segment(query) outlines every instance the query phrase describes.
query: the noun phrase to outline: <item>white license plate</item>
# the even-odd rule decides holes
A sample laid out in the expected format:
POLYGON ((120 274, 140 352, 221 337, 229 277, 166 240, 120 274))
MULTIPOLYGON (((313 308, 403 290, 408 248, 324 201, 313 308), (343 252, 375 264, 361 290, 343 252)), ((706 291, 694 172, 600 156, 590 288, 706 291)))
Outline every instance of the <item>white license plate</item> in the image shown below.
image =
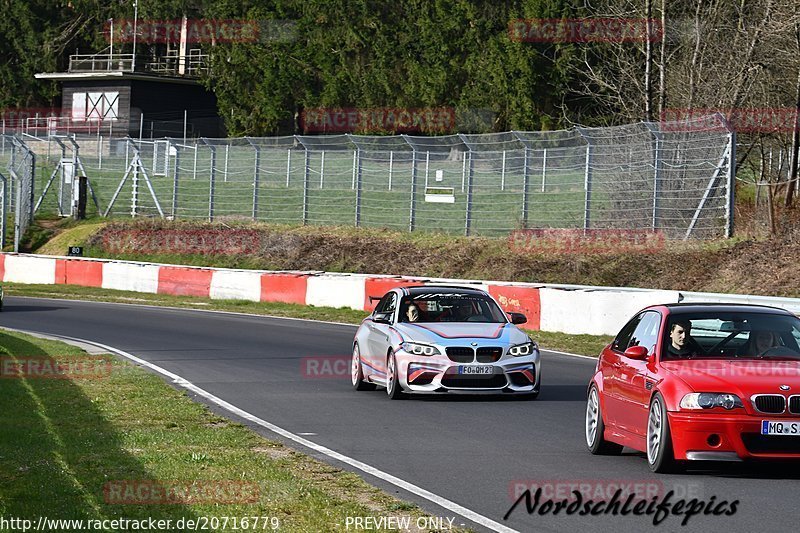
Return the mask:
POLYGON ((800 422, 762 420, 761 435, 783 435, 796 436, 800 435, 800 422))
POLYGON ((494 371, 493 366, 490 365, 486 366, 472 366, 462 365, 458 367, 458 373, 466 375, 491 375, 494 371))

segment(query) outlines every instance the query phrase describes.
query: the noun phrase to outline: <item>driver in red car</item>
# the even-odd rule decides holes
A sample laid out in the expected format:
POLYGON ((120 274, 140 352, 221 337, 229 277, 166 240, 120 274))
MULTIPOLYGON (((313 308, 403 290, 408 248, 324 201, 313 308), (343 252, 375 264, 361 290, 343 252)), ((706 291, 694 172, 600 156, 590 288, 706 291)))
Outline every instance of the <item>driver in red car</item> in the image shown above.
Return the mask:
POLYGON ((671 342, 667 349, 670 356, 675 357, 688 357, 697 351, 692 347, 696 346, 696 342, 691 337, 691 324, 687 321, 675 321, 671 326, 669 335, 671 342))

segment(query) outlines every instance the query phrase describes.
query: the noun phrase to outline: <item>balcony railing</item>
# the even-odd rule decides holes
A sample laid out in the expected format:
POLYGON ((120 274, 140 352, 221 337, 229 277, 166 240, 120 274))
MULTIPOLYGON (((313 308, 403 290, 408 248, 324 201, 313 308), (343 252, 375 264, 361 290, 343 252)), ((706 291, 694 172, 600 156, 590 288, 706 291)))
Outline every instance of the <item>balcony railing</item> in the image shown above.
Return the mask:
POLYGON ((146 60, 141 54, 134 59, 134 54, 76 54, 70 56, 69 67, 69 72, 73 73, 132 72, 148 72, 161 75, 187 77, 193 78, 198 77, 208 69, 208 55, 200 53, 200 49, 190 50, 188 55, 180 56, 175 53, 146 60))

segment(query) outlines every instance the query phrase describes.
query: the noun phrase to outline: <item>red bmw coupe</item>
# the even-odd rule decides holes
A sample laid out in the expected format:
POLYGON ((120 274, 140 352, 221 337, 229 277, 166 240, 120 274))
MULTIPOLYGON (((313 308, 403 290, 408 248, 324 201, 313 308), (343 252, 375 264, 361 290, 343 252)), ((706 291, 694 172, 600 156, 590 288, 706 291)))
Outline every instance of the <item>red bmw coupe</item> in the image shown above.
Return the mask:
POLYGON ((646 453, 649 466, 655 472, 668 472, 686 465, 685 461, 741 461, 747 459, 800 459, 800 319, 785 310, 763 306, 728 304, 667 304, 646 308, 633 317, 621 330, 612 343, 603 349, 588 389, 585 429, 586 442, 592 454, 620 454, 624 445, 646 453))

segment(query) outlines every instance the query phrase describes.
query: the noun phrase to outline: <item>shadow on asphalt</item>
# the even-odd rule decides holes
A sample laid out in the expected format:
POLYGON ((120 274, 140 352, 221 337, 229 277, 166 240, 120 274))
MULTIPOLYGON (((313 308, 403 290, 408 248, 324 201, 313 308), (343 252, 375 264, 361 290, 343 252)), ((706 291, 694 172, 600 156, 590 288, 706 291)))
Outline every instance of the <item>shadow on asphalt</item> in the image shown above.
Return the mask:
MULTIPOLYGON (((534 400, 529 395, 509 393, 478 394, 458 393, 423 394, 410 394, 405 396, 405 401, 450 402, 461 403, 468 402, 484 403, 503 402, 528 402, 532 403, 545 402, 584 402, 586 398, 586 385, 550 385, 544 386, 538 398, 534 400)), ((379 387, 378 391, 385 394, 385 390, 379 387)))
POLYGON ((22 305, 10 304, 6 302, 3 308, 3 313, 33 312, 50 311, 64 310, 68 309, 67 307, 53 306, 36 306, 22 305))

